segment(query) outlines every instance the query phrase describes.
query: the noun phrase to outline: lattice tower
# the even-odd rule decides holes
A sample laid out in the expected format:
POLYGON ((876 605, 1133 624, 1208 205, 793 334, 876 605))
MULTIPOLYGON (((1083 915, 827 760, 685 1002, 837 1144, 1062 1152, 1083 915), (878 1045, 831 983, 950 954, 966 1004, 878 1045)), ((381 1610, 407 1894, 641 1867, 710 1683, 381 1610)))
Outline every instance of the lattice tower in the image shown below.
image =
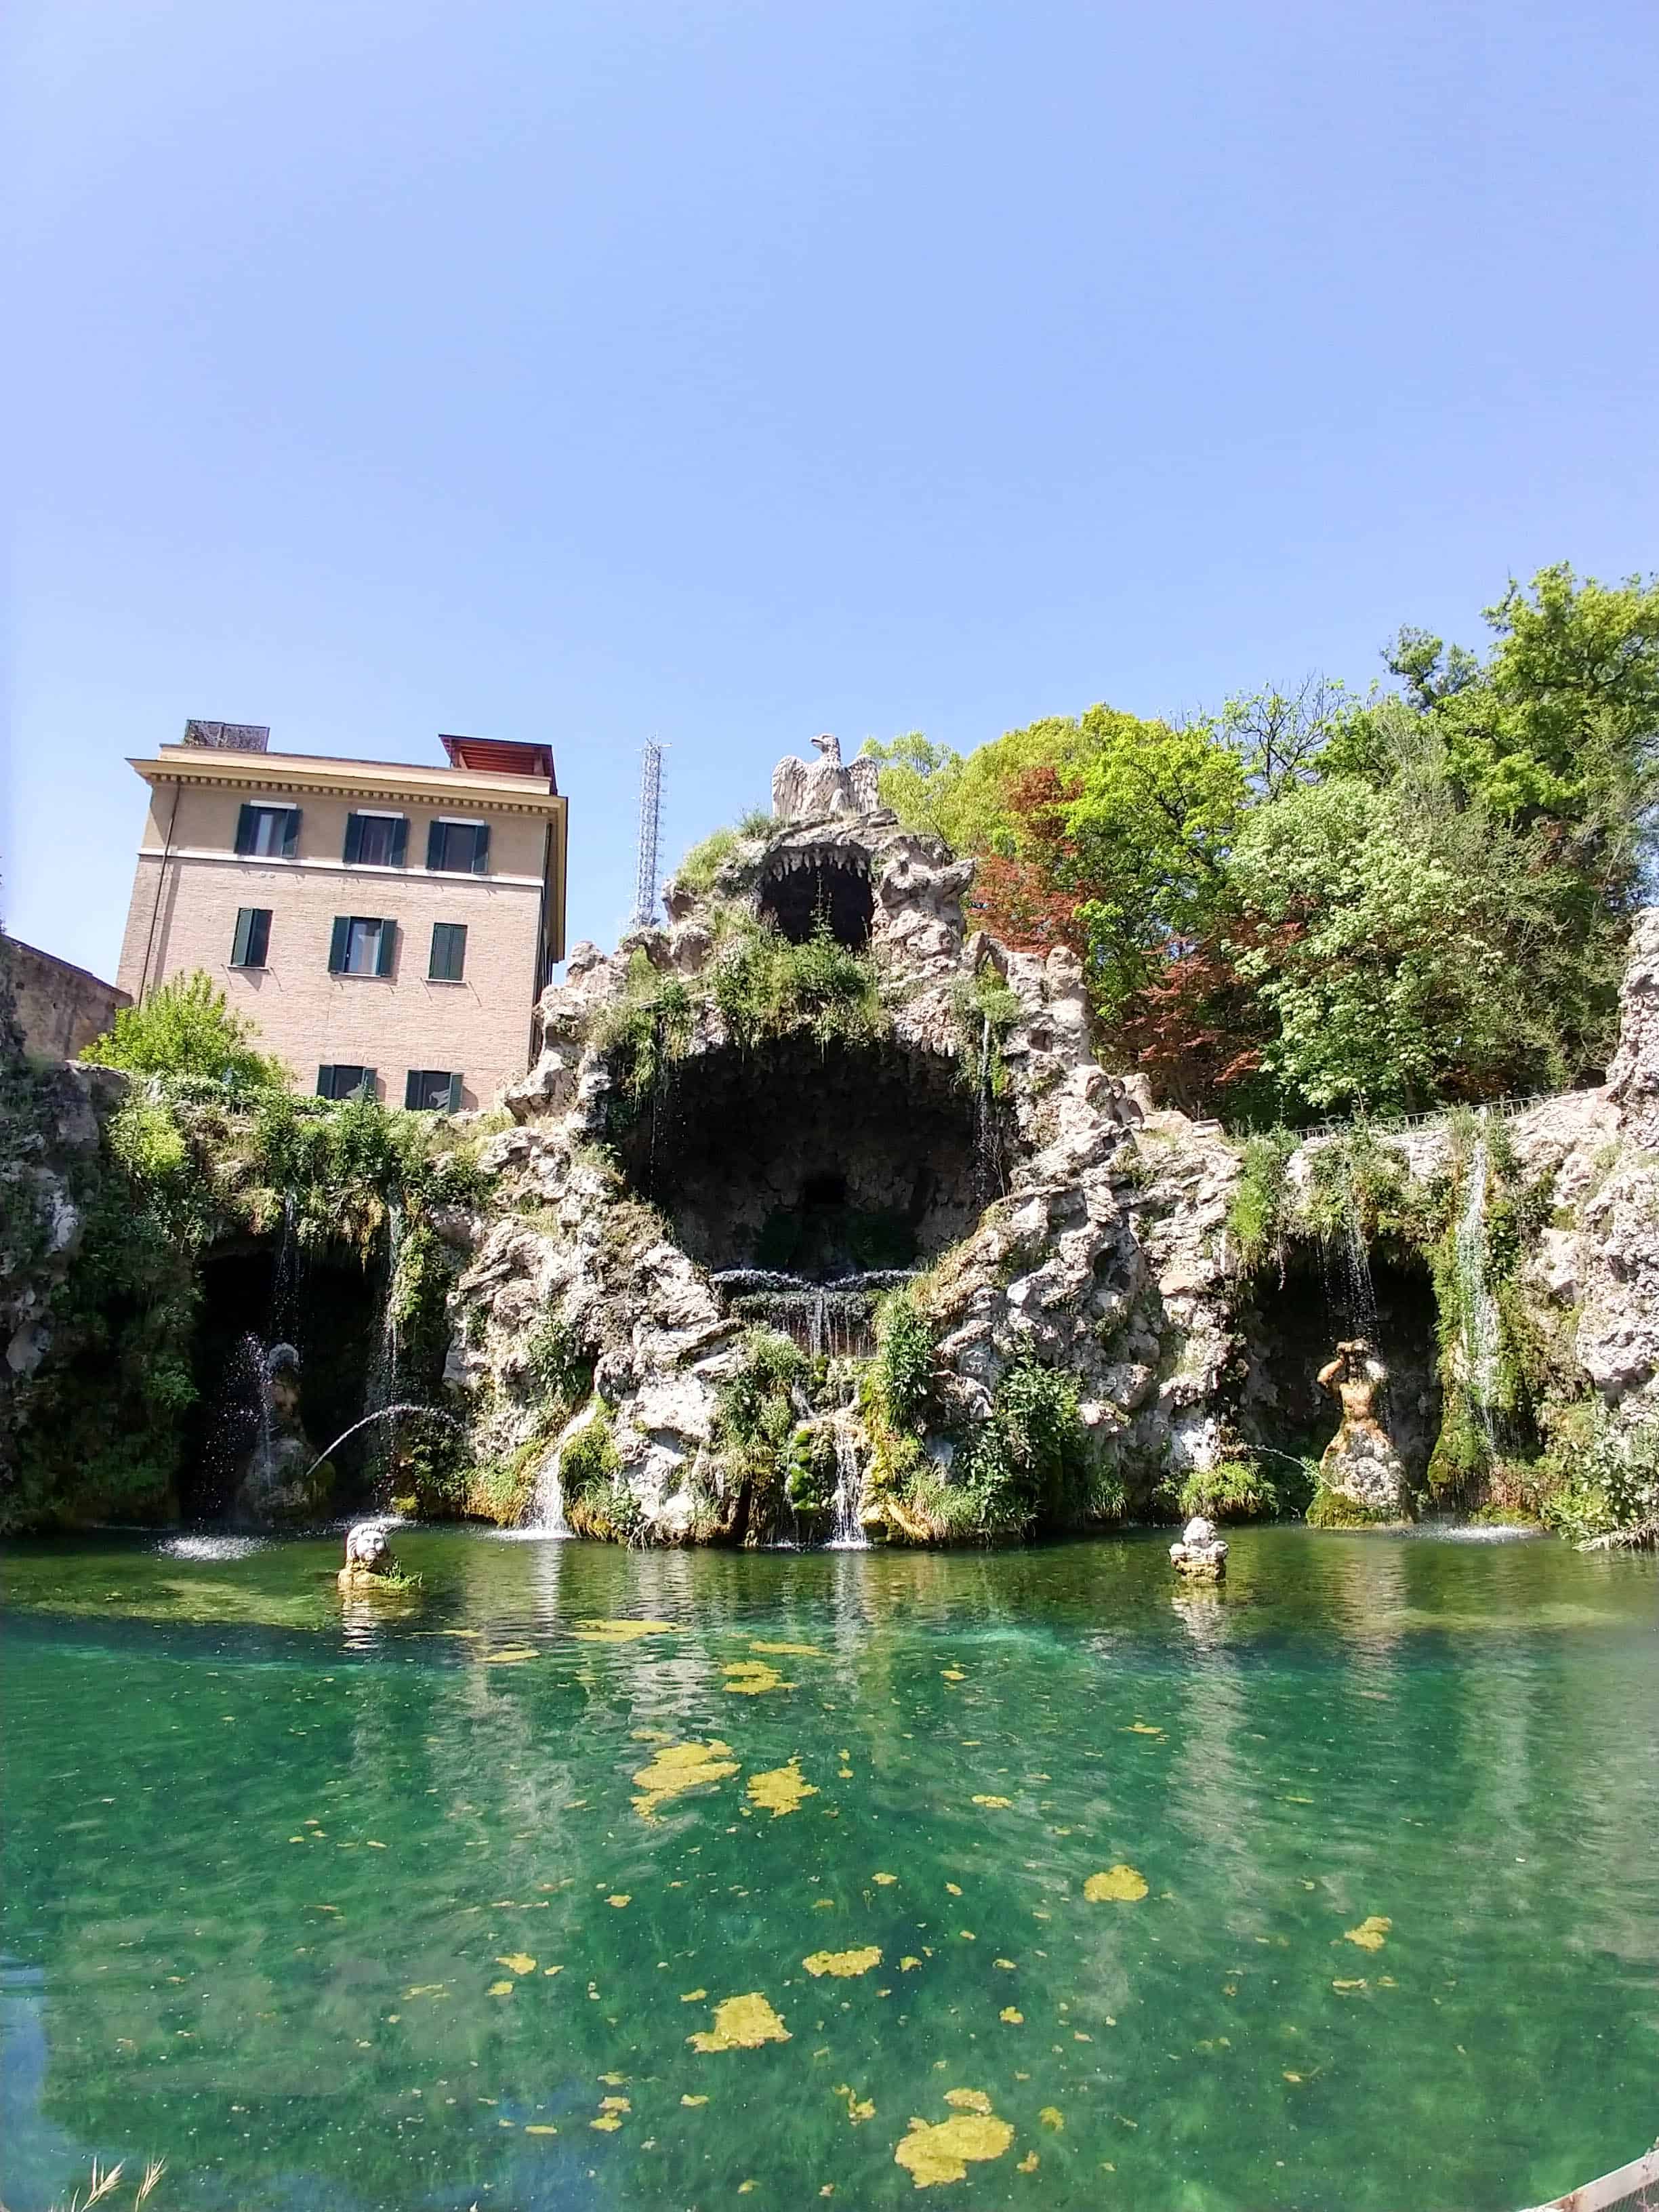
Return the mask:
POLYGON ((635 927, 649 927, 656 919, 662 778, 662 744, 654 738, 646 741, 642 751, 635 890, 632 921, 635 927))

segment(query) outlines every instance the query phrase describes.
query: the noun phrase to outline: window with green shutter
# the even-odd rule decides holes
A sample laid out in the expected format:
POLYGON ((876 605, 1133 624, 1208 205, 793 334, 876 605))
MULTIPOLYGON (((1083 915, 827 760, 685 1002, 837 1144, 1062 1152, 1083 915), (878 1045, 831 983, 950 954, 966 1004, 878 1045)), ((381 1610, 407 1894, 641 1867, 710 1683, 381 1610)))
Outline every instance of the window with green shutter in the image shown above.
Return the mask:
POLYGON ((446 1112, 460 1111, 464 1080, 459 1072, 412 1069, 407 1072, 404 1102, 406 1109, 446 1112))
POLYGON ((333 1064, 320 1066, 318 1072, 317 1095, 326 1099, 339 1101, 360 1096, 373 1097, 377 1095, 377 1075, 374 1068, 358 1065, 333 1064))
POLYGON ((329 963, 330 972, 340 975, 391 976, 393 972, 398 925, 390 918, 337 915, 333 922, 329 963))
POLYGON ((428 971, 428 979, 459 982, 464 976, 467 930, 465 924, 436 923, 433 927, 428 971))
POLYGON ((487 823, 441 820, 433 820, 428 828, 427 868, 433 872, 486 873, 489 868, 489 829, 487 823))
POLYGON ((239 909, 234 930, 230 965, 240 968, 261 969, 266 964, 272 909, 243 908, 239 909))
POLYGON ((296 808, 260 804, 244 804, 240 808, 234 848, 239 857, 295 858, 301 811, 296 808))
POLYGON ((408 823, 405 817, 383 813, 355 811, 348 813, 343 855, 345 864, 398 867, 405 865, 408 823))

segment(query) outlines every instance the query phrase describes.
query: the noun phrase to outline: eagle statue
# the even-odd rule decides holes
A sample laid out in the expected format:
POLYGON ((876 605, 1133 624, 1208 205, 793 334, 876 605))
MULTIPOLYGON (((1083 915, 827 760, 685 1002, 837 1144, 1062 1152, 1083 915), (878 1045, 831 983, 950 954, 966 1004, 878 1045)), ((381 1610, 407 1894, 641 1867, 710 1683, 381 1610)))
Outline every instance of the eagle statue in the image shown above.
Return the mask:
POLYGON ((866 815, 878 809, 878 763, 864 756, 843 766, 839 740, 826 732, 811 739, 821 758, 812 764, 793 756, 778 763, 772 777, 772 810, 775 819, 781 823, 824 819, 838 815, 866 815))

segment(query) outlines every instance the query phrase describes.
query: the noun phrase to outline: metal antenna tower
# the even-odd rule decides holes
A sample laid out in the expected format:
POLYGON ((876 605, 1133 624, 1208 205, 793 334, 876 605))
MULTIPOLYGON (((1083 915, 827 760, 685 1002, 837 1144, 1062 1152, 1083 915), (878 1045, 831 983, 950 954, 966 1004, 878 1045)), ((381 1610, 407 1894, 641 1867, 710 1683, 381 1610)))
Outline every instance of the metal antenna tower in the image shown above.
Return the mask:
POLYGON ((639 826, 635 900, 632 926, 641 928, 653 924, 656 917, 661 798, 662 744, 652 738, 643 745, 639 810, 639 826))

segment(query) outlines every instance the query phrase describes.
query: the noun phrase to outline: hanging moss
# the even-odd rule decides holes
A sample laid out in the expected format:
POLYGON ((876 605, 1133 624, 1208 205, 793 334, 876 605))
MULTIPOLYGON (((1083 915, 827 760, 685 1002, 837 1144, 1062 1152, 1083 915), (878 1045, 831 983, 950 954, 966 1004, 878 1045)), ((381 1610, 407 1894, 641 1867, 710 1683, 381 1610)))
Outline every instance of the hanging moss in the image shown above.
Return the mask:
POLYGON ((1304 1516, 1309 1526, 1330 1529, 1390 1525, 1399 1518, 1386 1510, 1367 1506, 1342 1493, 1322 1487, 1317 1488, 1304 1516))
POLYGON ((1291 1199, 1287 1176, 1288 1164, 1300 1140, 1292 1132, 1281 1127, 1249 1138, 1243 1147, 1243 1169, 1229 1206, 1227 1226, 1246 1273, 1273 1265, 1282 1278, 1287 1246, 1292 1234, 1291 1199))
POLYGON ((963 1080, 976 1092, 983 1081, 994 1099, 1006 1096, 1010 1080, 1002 1048, 1024 1012, 1018 997, 993 964, 981 965, 970 978, 959 978, 951 993, 951 1008, 958 1041, 958 1066, 963 1080))

